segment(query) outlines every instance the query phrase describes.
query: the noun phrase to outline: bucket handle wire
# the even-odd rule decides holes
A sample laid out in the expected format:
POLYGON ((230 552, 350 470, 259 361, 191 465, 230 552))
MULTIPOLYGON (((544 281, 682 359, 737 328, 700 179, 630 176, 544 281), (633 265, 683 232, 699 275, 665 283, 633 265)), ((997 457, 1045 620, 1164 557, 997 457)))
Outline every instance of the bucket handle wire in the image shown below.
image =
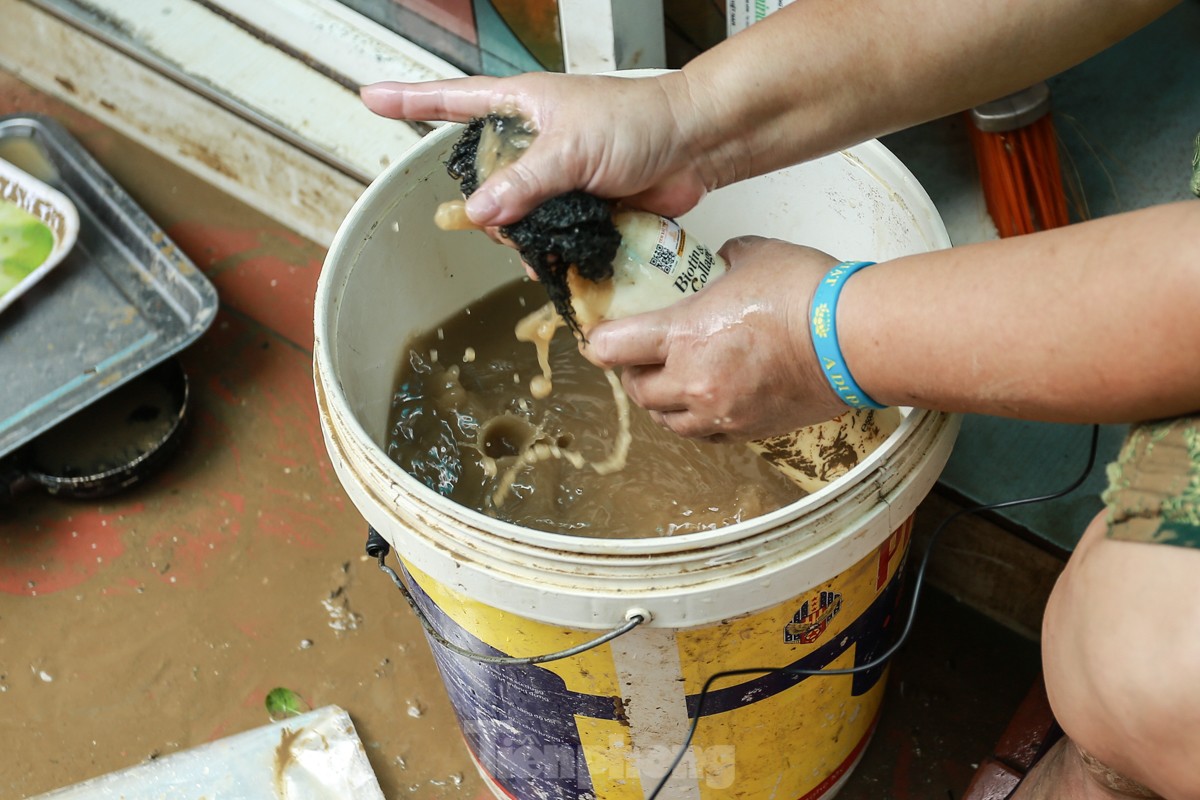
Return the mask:
POLYGON ((396 571, 385 562, 392 547, 373 527, 369 527, 365 551, 369 557, 377 559, 380 570, 389 576, 404 598, 427 634, 441 646, 458 655, 481 663, 507 665, 533 665, 565 659, 585 652, 615 639, 647 621, 650 613, 639 609, 630 609, 623 624, 591 640, 567 649, 543 655, 528 657, 496 656, 476 652, 462 647, 450 641, 435 629, 425 612, 421 609, 396 571))

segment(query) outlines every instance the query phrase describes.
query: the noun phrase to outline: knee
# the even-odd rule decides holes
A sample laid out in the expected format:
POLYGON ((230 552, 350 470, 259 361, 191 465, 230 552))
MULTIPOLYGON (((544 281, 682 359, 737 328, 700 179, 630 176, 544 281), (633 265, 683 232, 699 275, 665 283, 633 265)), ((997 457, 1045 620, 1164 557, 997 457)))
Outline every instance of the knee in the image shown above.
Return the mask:
POLYGON ((1053 591, 1044 619, 1042 644, 1047 690, 1056 716, 1066 733, 1084 749, 1113 769, 1173 800, 1200 800, 1200 774, 1193 766, 1200 761, 1200 620, 1200 550, 1107 539, 1099 517, 1089 527, 1053 591))

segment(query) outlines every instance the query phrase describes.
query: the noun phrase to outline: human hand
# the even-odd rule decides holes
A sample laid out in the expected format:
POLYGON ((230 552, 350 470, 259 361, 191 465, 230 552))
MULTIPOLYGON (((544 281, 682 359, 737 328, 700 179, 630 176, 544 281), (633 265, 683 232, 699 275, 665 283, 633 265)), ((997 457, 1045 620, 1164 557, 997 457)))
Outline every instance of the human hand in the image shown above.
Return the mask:
POLYGON ((622 381, 627 393, 661 424, 682 436, 724 441, 758 439, 827 420, 846 410, 827 382, 819 366, 810 340, 808 316, 813 292, 824 274, 839 260, 817 250, 761 237, 742 237, 726 243, 721 252, 730 270, 700 291, 663 310, 596 325, 588 331, 588 343, 583 352, 593 363, 605 368, 622 367, 622 381))
POLYGON ((477 77, 420 83, 381 82, 361 88, 361 97, 369 109, 384 116, 403 119, 464 121, 493 112, 527 118, 539 133, 522 158, 492 174, 467 200, 469 219, 481 226, 499 226, 518 221, 543 200, 576 188, 604 198, 621 199, 629 205, 673 217, 690 210, 717 181, 692 154, 694 133, 702 130, 696 91, 679 71, 644 78, 624 78, 533 73, 509 78, 477 77))

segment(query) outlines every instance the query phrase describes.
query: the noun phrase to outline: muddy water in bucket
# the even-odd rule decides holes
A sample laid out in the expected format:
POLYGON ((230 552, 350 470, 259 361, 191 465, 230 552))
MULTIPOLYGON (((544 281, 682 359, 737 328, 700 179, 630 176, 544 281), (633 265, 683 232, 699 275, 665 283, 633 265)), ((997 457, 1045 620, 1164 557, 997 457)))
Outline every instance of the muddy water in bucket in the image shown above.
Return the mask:
MULTIPOLYGON (((936 480, 958 430, 956 418, 907 408, 898 430, 872 455, 828 487, 759 517, 715 530, 614 540, 564 535, 498 520, 451 501, 403 471, 387 455, 392 394, 405 343, 522 274, 516 259, 481 234, 437 231, 430 222, 439 203, 459 196, 442 168, 458 130, 451 125, 428 136, 374 183, 349 215, 328 254, 317 297, 315 373, 324 435, 339 479, 362 514, 397 550, 406 582, 441 636, 463 648, 492 655, 537 656, 587 642, 639 615, 647 621, 621 636, 573 657, 539 665, 484 664, 431 644, 466 741, 497 798, 646 798, 687 734, 704 681, 717 670, 788 665, 830 670, 864 664, 890 643, 914 509, 936 480)), ((797 678, 777 675, 745 675, 718 683, 701 711, 693 746, 661 794, 661 798, 821 798, 835 793, 866 747, 884 697, 885 669, 850 676, 797 678)), ((707 243, 751 233, 802 242, 844 257, 880 261, 949 244, 939 218, 919 184, 881 145, 871 142, 814 162, 715 192, 681 222, 707 243)))
POLYGON ((620 435, 619 409, 606 376, 580 355, 573 338, 561 329, 551 342, 549 363, 554 387, 547 397, 538 397, 529 385, 543 374, 534 345, 513 338, 517 323, 546 301, 544 289, 526 279, 517 279, 456 314, 410 344, 403 357, 390 420, 388 451, 409 474, 452 500, 508 522, 563 534, 620 538, 673 535, 708 530, 752 518, 794 502, 803 494, 794 484, 746 448, 713 445, 683 439, 654 424, 645 410, 628 407, 632 435, 625 465, 600 475, 593 467, 608 461, 620 435))

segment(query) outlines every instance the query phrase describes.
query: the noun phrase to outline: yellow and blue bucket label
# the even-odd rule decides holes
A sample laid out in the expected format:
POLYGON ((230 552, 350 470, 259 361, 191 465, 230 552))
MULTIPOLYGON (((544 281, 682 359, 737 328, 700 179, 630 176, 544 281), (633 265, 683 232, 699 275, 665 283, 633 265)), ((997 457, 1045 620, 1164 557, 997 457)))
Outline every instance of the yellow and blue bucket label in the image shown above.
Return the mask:
MULTIPOLYGON (((540 665, 488 665, 452 653, 434 642, 430 643, 468 746, 495 795, 516 800, 644 800, 654 789, 679 751, 695 716, 701 715, 692 744, 659 797, 675 800, 754 800, 770 798, 816 800, 831 791, 856 763, 872 734, 882 702, 886 666, 846 676, 805 676, 776 672, 735 676, 715 682, 700 704, 702 685, 716 672, 786 666, 811 670, 849 668, 868 663, 889 647, 895 636, 903 564, 911 538, 911 517, 868 556, 820 585, 778 606, 697 628, 675 629, 641 626, 611 642, 567 659, 540 665)), ((558 651, 594 639, 595 631, 561 628, 501 611, 449 589, 410 567, 406 574, 415 598, 443 637, 480 653, 525 657, 558 651)))

